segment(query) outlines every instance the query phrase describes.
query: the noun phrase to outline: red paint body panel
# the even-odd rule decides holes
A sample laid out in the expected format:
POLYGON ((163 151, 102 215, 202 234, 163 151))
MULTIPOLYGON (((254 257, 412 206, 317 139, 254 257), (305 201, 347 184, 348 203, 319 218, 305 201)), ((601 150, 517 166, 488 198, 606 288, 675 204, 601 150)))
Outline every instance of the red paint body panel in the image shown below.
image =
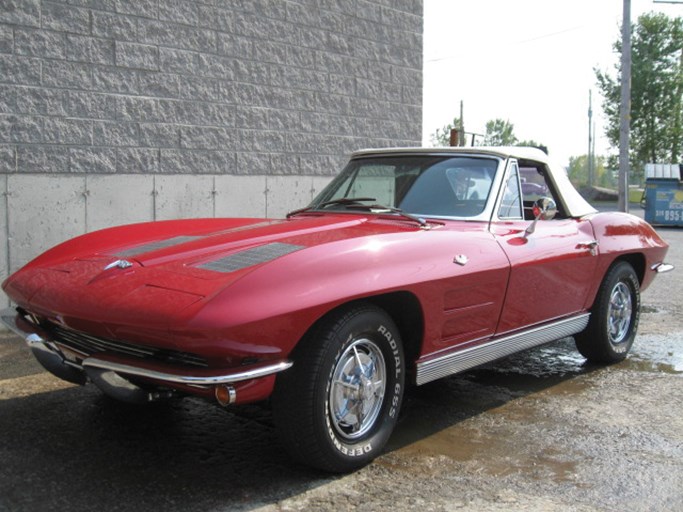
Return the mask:
MULTIPOLYGON (((307 330, 327 312, 349 301, 397 291, 412 293, 420 303, 425 326, 420 352, 422 356, 587 309, 591 304, 601 277, 617 256, 633 252, 643 253, 648 266, 663 257, 667 246, 645 222, 616 214, 597 214, 588 219, 538 223, 536 233, 524 238, 525 221, 494 224, 479 222, 447 221, 431 230, 421 230, 412 223, 351 214, 304 215, 287 221, 265 221, 254 219, 172 221, 134 225, 92 233, 66 243, 40 256, 6 281, 4 288, 19 306, 77 330, 101 336, 197 353, 218 364, 237 364, 245 358, 276 359, 285 358, 307 330), (202 261, 273 241, 306 247, 270 262, 225 274, 197 268, 202 261), (202 238, 135 257, 133 268, 102 270, 118 253, 145 242, 180 236, 198 236, 202 238), (599 258, 576 246, 578 241, 592 237, 593 228, 600 243, 599 258), (462 267, 453 261, 458 254, 468 255, 469 263, 462 267)), ((643 288, 651 281, 654 272, 646 271, 643 288)))
POLYGON ((503 334, 582 311, 588 294, 595 279, 596 259, 587 248, 581 248, 579 243, 595 239, 590 221, 583 219, 565 219, 551 222, 539 222, 533 234, 526 236, 525 231, 529 221, 515 221, 494 225, 492 229, 509 258, 511 266, 511 275, 507 291, 504 311, 499 323, 498 334, 503 334))
MULTIPOLYGON (((352 230, 353 238, 331 241, 288 255, 245 276, 228 288, 203 309, 197 304, 184 312, 187 328, 209 336, 222 331, 221 339, 230 340, 237 330, 241 339, 252 345, 268 346, 280 356, 287 355, 306 330, 321 316, 335 307, 351 300, 397 291, 406 291, 415 295, 421 303, 426 325, 423 351, 433 351, 443 347, 445 337, 455 341, 494 333, 508 271, 505 255, 483 224, 455 223, 424 232, 411 225, 396 227, 396 222, 365 221, 352 230), (477 260, 465 268, 453 263, 453 258, 461 252, 480 255, 477 260), (458 332, 449 332, 447 322, 460 315, 458 332)), ((292 243, 311 243, 310 239, 288 239, 292 243)), ((179 328, 175 333, 184 335, 179 328)))
POLYGON ((5 288, 19 306, 74 329, 98 335, 192 351, 210 359, 227 360, 237 357, 285 357, 307 329, 327 311, 349 300, 400 290, 414 293, 422 304, 425 317, 425 350, 438 350, 446 341, 493 335, 507 276, 506 258, 483 223, 447 223, 430 230, 420 230, 413 223, 356 215, 300 216, 289 221, 252 221, 256 227, 245 230, 248 221, 239 219, 239 230, 230 231, 232 223, 207 222, 218 233, 207 230, 204 220, 178 222, 174 232, 168 222, 160 223, 160 233, 150 232, 156 224, 142 224, 94 233, 58 247, 30 263, 6 282, 5 288), (201 269, 196 266, 214 257, 275 241, 306 247, 271 262, 226 274, 201 269), (102 270, 120 252, 147 241, 171 237, 200 235, 204 238, 138 256, 132 268, 102 270), (453 258, 461 252, 480 255, 466 269, 453 263, 453 258), (134 239, 134 244, 122 245, 120 239, 134 239))
MULTIPOLYGON (((647 222, 632 215, 616 212, 607 212, 593 215, 589 217, 595 233, 596 239, 600 241, 599 250, 598 265, 595 274, 600 277, 604 275, 609 267, 617 258, 627 256, 636 256, 642 258, 644 264, 640 287, 641 291, 647 289, 657 273, 652 269, 653 265, 663 262, 669 246, 647 222)), ((585 307, 589 308, 593 301, 600 283, 598 278, 594 282, 585 307)))
MULTIPOLYGON (((193 354, 205 359, 209 369, 241 368, 257 362, 286 360, 300 339, 322 316, 351 301, 397 293, 412 295, 423 329, 416 342, 415 359, 407 364, 490 340, 510 333, 590 310, 606 270, 617 258, 627 258, 641 271, 641 288, 646 288, 655 275, 651 265, 662 262, 668 246, 647 223, 628 215, 607 212, 537 223, 534 234, 525 234, 530 221, 432 220, 427 226, 396 216, 368 213, 314 211, 283 220, 241 219, 204 219, 154 222, 108 229, 78 237, 44 253, 6 280, 2 287, 20 308, 54 324, 98 337, 193 354), (268 247, 285 252, 224 272, 205 265, 227 258, 231 262, 268 247), (127 268, 105 268, 120 258, 132 264, 127 268), (594 240, 600 245, 594 250, 584 245, 594 240)), ((240 384, 249 400, 265 399, 272 391, 274 375, 240 384)), ((178 390, 206 395, 211 392, 179 384, 178 390)))

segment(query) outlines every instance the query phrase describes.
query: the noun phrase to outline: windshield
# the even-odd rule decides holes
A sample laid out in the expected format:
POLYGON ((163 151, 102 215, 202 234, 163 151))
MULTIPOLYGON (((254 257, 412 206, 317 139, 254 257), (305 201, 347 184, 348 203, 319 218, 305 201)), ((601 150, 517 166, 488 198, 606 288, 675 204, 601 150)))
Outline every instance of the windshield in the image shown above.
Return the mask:
POLYGON ((366 201, 370 198, 377 204, 392 208, 398 208, 404 212, 416 215, 441 217, 472 217, 484 212, 499 161, 493 158, 465 156, 447 156, 415 155, 359 158, 352 160, 347 166, 318 196, 311 205, 314 209, 319 205, 323 209, 340 210, 349 209, 350 202, 337 200, 358 198, 366 201))

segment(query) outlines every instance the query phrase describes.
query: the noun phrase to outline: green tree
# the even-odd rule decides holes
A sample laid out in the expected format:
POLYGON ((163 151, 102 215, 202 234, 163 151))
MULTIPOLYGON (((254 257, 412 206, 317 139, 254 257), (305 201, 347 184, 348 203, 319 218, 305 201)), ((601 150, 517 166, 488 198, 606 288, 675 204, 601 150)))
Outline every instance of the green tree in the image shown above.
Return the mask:
MULTIPOLYGON (((545 146, 533 140, 518 141, 517 137, 514 134, 514 125, 509 120, 497 119, 486 122, 486 133, 482 139, 480 135, 473 144, 479 146, 525 146, 536 147, 547 151, 545 146)), ((450 146, 450 133, 453 128, 459 129, 460 121, 456 116, 453 120, 454 121, 435 131, 430 137, 431 142, 433 146, 450 146)), ((468 145, 471 141, 469 134, 466 141, 468 145)))
MULTIPOLYGON (((577 189, 588 185, 588 155, 572 156, 569 161, 568 174, 570 180, 577 189)), ((595 161, 595 174, 596 178, 595 182, 598 186, 606 188, 614 188, 616 185, 613 174, 606 166, 607 161, 604 156, 596 156, 595 161)))
POLYGON ((488 121, 486 124, 486 131, 482 145, 487 146, 515 146, 518 140, 514 133, 514 125, 508 120, 504 120, 499 118, 497 119, 488 121))
MULTIPOLYGON (((631 121, 630 152, 631 169, 641 169, 646 162, 679 162, 681 158, 683 131, 682 125, 683 109, 683 17, 672 18, 660 13, 650 13, 640 16, 632 31, 631 121)), ((615 66, 616 78, 600 69, 595 70, 598 85, 603 96, 603 108, 608 121, 606 133, 612 147, 618 147, 620 118, 620 60, 615 66)), ((621 56, 621 39, 614 44, 615 51, 621 56)))
POLYGON ((545 152, 548 153, 548 151, 547 146, 538 142, 534 140, 522 140, 524 141, 519 141, 514 145, 518 146, 533 147, 540 149, 545 152))
POLYGON ((588 184, 588 174, 587 155, 582 155, 580 156, 571 156, 569 160, 568 173, 569 179, 576 188, 582 187, 588 184))
POLYGON ((460 119, 457 117, 455 117, 452 122, 446 125, 442 128, 435 131, 430 137, 431 142, 434 147, 439 146, 450 146, 450 136, 451 130, 455 128, 458 129, 460 128, 460 119))

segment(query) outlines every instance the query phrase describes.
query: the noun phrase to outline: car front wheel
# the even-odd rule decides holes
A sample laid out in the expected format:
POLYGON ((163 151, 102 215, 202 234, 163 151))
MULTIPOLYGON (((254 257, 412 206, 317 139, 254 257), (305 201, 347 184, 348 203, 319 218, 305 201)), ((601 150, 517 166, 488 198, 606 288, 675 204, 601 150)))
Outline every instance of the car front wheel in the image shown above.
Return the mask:
POLYGON ((273 415, 280 436, 291 455, 302 463, 331 472, 345 472, 364 466, 381 453, 395 425, 402 400, 404 384, 404 357, 399 331, 391 318, 382 310, 370 304, 361 304, 342 309, 325 318, 304 337, 293 354, 294 366, 278 376, 273 398, 273 415))
POLYGON ((624 360, 633 344, 637 329, 639 316, 640 304, 639 281, 633 268, 629 263, 621 261, 612 266, 607 273, 599 289, 588 326, 583 332, 575 336, 576 345, 579 352, 591 362, 598 363, 614 363, 624 360))

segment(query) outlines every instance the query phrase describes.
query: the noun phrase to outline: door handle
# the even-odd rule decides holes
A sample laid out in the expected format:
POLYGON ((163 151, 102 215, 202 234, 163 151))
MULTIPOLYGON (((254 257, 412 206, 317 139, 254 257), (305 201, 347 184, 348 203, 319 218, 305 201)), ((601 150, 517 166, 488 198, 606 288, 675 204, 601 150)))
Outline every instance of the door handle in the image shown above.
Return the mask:
POLYGON ((595 256, 599 243, 597 240, 590 240, 588 241, 584 241, 580 242, 576 245, 576 249, 586 249, 590 250, 591 254, 595 256))

